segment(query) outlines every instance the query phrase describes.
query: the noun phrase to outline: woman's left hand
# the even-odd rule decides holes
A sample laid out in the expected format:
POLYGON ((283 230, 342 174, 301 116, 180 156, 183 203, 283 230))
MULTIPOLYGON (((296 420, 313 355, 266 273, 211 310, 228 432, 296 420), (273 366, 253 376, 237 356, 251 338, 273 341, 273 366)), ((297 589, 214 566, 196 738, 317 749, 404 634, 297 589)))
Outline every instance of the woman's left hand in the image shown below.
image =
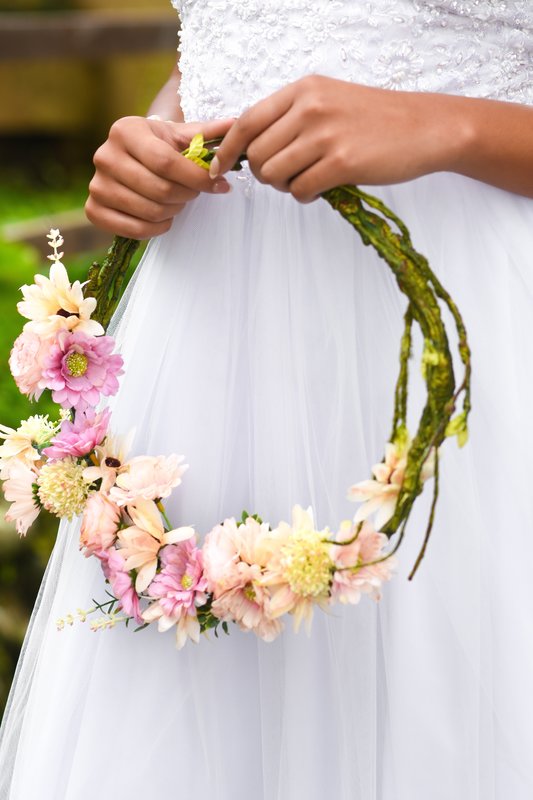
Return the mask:
POLYGON ((468 126, 463 123, 456 102, 465 99, 444 95, 376 89, 326 77, 312 75, 292 83, 253 106, 238 119, 226 136, 212 164, 211 175, 215 177, 231 168, 241 153, 246 153, 252 171, 258 180, 291 194, 300 202, 310 202, 328 189, 341 184, 383 185, 406 181, 434 171, 453 170, 455 161, 468 141, 468 126))

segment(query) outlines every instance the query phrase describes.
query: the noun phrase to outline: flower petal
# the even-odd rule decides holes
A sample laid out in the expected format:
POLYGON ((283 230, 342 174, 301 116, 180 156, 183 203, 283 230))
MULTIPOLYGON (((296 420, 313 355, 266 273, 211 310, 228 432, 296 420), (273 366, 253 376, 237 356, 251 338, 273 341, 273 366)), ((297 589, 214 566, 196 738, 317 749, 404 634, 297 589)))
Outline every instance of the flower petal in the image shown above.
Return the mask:
POLYGON ((154 578, 157 570, 157 558, 155 558, 142 566, 137 575, 135 586, 136 591, 140 594, 146 590, 154 578))
POLYGON ((164 531, 161 515, 154 500, 146 500, 139 497, 134 504, 128 505, 128 512, 133 521, 136 526, 149 533, 160 541, 163 539, 164 531))
POLYGON ((163 542, 166 544, 174 544, 178 542, 185 541, 195 536, 196 533, 193 527, 188 526, 184 526, 170 531, 165 533, 163 537, 163 542))

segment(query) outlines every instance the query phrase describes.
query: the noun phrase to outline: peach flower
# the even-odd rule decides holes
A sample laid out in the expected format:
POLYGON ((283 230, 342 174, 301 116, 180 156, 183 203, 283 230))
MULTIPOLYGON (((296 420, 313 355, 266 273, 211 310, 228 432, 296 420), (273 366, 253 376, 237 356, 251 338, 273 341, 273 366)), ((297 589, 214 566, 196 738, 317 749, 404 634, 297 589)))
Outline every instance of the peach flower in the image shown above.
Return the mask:
POLYGON ((115 543, 121 515, 120 509, 114 504, 101 492, 95 492, 89 495, 86 503, 81 525, 80 543, 85 549, 85 556, 90 556, 101 550, 107 550, 115 543))
POLYGON ((44 388, 38 386, 42 376, 44 361, 49 349, 49 343, 43 342, 37 334, 31 331, 23 331, 17 338, 14 343, 9 360, 10 371, 20 392, 28 396, 30 400, 39 400, 44 388))
MULTIPOLYGON (((372 468, 373 479, 360 482, 350 487, 348 491, 348 499, 357 502, 363 503, 354 516, 354 522, 358 523, 366 519, 376 511, 375 526, 379 531, 393 517, 399 494, 405 475, 409 442, 406 440, 405 444, 387 443, 384 460, 372 468)), ((422 469, 421 478, 424 482, 434 475, 435 451, 433 450, 428 457, 422 469)))
POLYGON ((133 522, 133 525, 118 532, 118 540, 121 546, 120 552, 124 559, 127 571, 134 569, 138 570, 135 586, 137 592, 141 593, 146 590, 156 574, 158 563, 158 553, 163 546, 188 539, 196 534, 191 527, 183 527, 166 532, 164 528, 160 512, 157 507, 156 503, 150 500, 139 499, 135 504, 128 506, 127 511, 133 522))
POLYGON ((181 478, 188 466, 181 463, 185 457, 174 454, 168 457, 162 456, 155 457, 147 456, 136 456, 121 466, 117 471, 116 484, 110 491, 110 495, 114 502, 121 506, 136 502, 139 497, 148 500, 155 500, 168 497, 173 489, 181 483, 181 478))
POLYGON ((242 630, 253 631, 266 641, 271 641, 281 632, 282 626, 278 620, 272 618, 270 612, 270 594, 262 584, 262 575, 268 551, 263 549, 263 545, 269 534, 268 525, 249 517, 244 524, 238 524, 233 518, 225 520, 223 524, 215 526, 206 538, 203 549, 204 571, 208 581, 208 585, 214 596, 212 611, 217 617, 223 620, 236 622, 242 630))

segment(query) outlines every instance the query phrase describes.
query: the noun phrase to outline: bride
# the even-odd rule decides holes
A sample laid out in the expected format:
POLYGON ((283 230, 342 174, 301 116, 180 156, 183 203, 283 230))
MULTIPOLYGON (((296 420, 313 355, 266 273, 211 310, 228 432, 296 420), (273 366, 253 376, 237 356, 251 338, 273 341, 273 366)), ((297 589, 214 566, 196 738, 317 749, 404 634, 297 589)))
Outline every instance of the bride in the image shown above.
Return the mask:
POLYGON ((380 459, 387 438, 404 304, 387 270, 318 195, 342 182, 369 185, 404 221, 464 315, 473 351, 474 397, 470 443, 459 452, 451 441, 443 448, 440 503, 431 547, 413 583, 406 580, 420 544, 425 508, 413 516, 397 574, 378 605, 366 598, 356 607, 315 618, 310 637, 287 630, 271 645, 238 631, 175 652, 168 637, 148 629, 135 636, 128 629, 94 634, 83 626, 57 633, 53 621, 102 593, 101 570, 78 553, 79 525, 62 523, 25 644, 0 740, 0 797, 4 800, 119 800, 200 795, 215 800, 427 800, 529 800, 533 795, 533 591, 529 568, 533 558, 533 503, 529 463, 533 434, 533 262, 533 10, 525 0, 176 0, 181 19, 180 63, 145 118, 131 117, 117 121, 96 156, 86 213, 96 225, 128 237, 153 238, 112 325, 127 368, 120 392, 111 404, 117 433, 136 428, 135 450, 140 453, 185 453, 190 468, 169 510, 172 520, 204 530, 246 508, 271 520, 286 518, 293 504, 312 505, 321 527, 353 514, 345 489, 380 459), (208 138, 226 136, 209 175, 178 153, 199 130, 208 138), (228 171, 242 151, 250 163, 240 174, 228 171))

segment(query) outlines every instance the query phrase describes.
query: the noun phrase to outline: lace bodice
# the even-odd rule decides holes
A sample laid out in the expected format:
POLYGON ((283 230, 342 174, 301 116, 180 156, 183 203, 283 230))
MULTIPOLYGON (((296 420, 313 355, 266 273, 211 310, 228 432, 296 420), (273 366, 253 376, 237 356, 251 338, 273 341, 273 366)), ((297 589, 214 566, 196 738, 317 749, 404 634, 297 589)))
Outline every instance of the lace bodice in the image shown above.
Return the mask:
POLYGON ((533 104, 533 0, 172 0, 181 17, 180 50, 182 108, 187 120, 239 114, 245 108, 289 82, 309 73, 317 73, 385 88, 455 93, 533 104))

